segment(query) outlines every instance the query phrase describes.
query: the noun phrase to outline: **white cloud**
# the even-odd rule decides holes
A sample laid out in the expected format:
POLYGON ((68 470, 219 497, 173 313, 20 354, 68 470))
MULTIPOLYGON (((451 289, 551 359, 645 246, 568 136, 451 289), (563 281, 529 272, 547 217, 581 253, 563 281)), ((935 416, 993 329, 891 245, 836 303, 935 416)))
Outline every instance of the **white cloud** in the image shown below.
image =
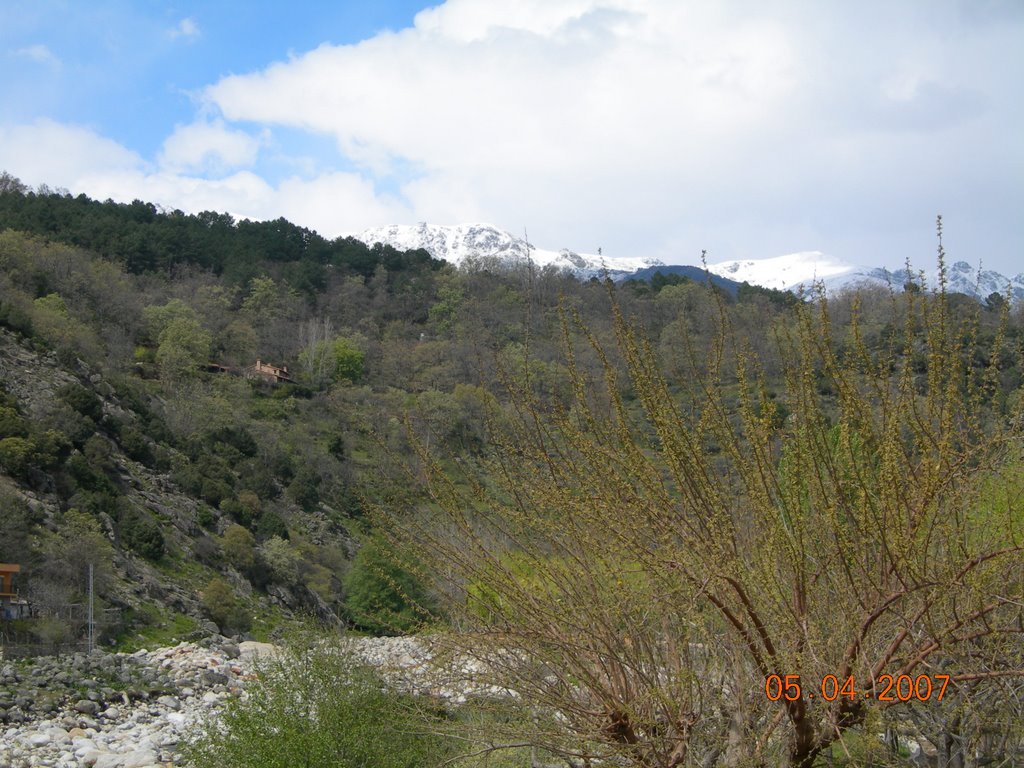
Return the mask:
POLYGON ((160 166, 174 172, 207 172, 222 174, 227 171, 250 166, 255 162, 262 141, 242 131, 229 129, 219 120, 211 122, 201 119, 188 125, 177 126, 172 134, 164 141, 158 156, 160 166))
MULTIPOLYGON (((163 163, 157 168, 124 147, 88 129, 40 119, 32 124, 0 127, 0 167, 31 186, 65 187, 73 193, 84 192, 95 198, 127 202, 138 198, 194 214, 203 210, 227 211, 238 218, 273 219, 283 216, 330 237, 357 231, 366 226, 380 225, 407 218, 411 212, 402 202, 376 192, 371 182, 353 173, 326 173, 313 179, 287 178, 275 187, 251 171, 241 170, 213 179, 194 174, 187 164, 163 163)), ((204 160, 211 144, 240 158, 243 153, 233 147, 234 137, 222 145, 219 139, 206 142, 181 139, 182 129, 177 130, 168 141, 178 158, 204 160)), ((214 130, 199 137, 218 135, 214 130)))
POLYGON ((383 35, 355 46, 326 46, 255 75, 228 77, 206 91, 227 118, 291 125, 333 134, 346 154, 380 172, 387 157, 400 157, 429 169, 470 169, 499 164, 561 170, 591 165, 594 159, 628 165, 663 161, 667 143, 681 132, 703 136, 755 130, 773 104, 793 86, 794 44, 781 26, 756 19, 739 23, 726 35, 708 35, 707 26, 721 27, 727 21, 697 7, 670 3, 647 15, 580 12, 590 2, 489 4, 462 1, 418 15, 416 29, 393 35, 383 35), (607 141, 630 141, 607 153, 607 141))
POLYGON ((0 126, 0 167, 32 185, 46 184, 52 187, 76 188, 83 177, 95 172, 118 174, 139 171, 144 165, 143 160, 134 152, 84 127, 58 123, 48 119, 40 119, 28 125, 0 126))
POLYGON ((284 181, 277 187, 275 204, 277 213, 266 217, 281 216, 312 228, 325 235, 333 237, 358 232, 363 222, 372 222, 364 226, 378 226, 408 219, 412 214, 410 206, 392 196, 378 194, 371 182, 357 174, 333 172, 309 180, 293 177, 284 181))
MULTIPOLYGON (((151 163, 91 132, 51 123, 36 128, 0 129, 0 165, 26 179, 120 199, 140 197, 187 210, 210 208, 256 218, 285 216, 330 235, 391 222, 492 221, 549 248, 604 249, 608 254, 694 259, 707 247, 713 261, 818 249, 840 258, 900 266, 907 255, 928 260, 933 252, 930 224, 937 211, 946 215, 950 236, 989 264, 1018 260, 1024 240, 1016 221, 1024 183, 1024 105, 1017 93, 1024 76, 1024 12, 984 13, 962 0, 915 0, 873 8, 832 3, 648 0, 450 0, 417 15, 413 28, 380 34, 355 45, 325 45, 249 74, 222 78, 201 92, 196 122, 174 128, 151 163), (338 151, 307 160, 280 156, 285 135, 294 154, 314 156, 326 136, 338 151), (302 169, 302 175, 271 184, 259 175, 268 168, 302 169), (320 138, 296 149, 303 131, 320 138)), ((186 18, 174 28, 177 37, 194 38, 201 32, 186 18)))
POLYGON ((183 38, 187 40, 193 40, 199 37, 201 33, 199 26, 192 18, 186 17, 180 21, 177 25, 168 32, 169 36, 173 39, 179 38, 183 38))
MULTIPOLYGON (((719 258, 848 245, 856 228, 875 228, 880 221, 928 244, 930 215, 922 221, 919 209, 938 211, 963 196, 962 182, 943 161, 970 146, 975 172, 967 181, 1010 173, 991 138, 994 132, 1004 144, 1022 115, 1014 94, 1024 68, 1009 43, 1024 44, 1020 18, 963 26, 958 2, 901 4, 881 14, 835 4, 682 3, 677 0, 524 0, 514 3, 452 0, 417 15, 414 27, 347 46, 325 46, 252 74, 226 77, 207 89, 204 97, 228 119, 293 127, 334 137, 340 150, 369 177, 398 179, 415 221, 491 220, 515 230, 527 223, 540 241, 554 247, 601 242, 616 250, 639 249, 638 255, 668 256, 709 247, 719 258)), ((965 214, 979 233, 992 225, 991 215, 980 206, 965 214)))
POLYGON ((11 55, 20 58, 28 59, 37 63, 49 66, 55 69, 59 69, 62 64, 61 60, 45 45, 41 44, 36 44, 25 47, 12 51, 11 55))

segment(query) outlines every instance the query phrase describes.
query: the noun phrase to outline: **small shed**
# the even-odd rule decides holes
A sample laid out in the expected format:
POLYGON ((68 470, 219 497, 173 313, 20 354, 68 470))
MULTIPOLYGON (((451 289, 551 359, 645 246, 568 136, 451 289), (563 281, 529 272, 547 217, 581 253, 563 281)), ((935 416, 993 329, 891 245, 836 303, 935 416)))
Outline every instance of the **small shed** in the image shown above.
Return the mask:
POLYGON ((17 619, 30 617, 31 607, 27 601, 20 599, 13 587, 13 575, 21 572, 20 565, 0 563, 0 619, 17 619))
POLYGON ((20 572, 20 565, 0 563, 0 602, 4 602, 10 599, 16 599, 17 595, 13 590, 13 575, 20 572))

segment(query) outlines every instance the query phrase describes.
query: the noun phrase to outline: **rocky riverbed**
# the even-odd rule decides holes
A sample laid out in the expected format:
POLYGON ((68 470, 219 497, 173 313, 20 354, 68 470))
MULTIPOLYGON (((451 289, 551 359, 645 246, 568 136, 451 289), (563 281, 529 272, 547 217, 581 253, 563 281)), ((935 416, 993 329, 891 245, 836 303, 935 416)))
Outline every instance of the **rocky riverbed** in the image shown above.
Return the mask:
POLYGON ((227 697, 239 694, 252 673, 252 660, 273 647, 259 643, 235 643, 223 638, 211 638, 198 644, 184 643, 174 647, 128 654, 79 654, 63 657, 47 657, 19 663, 5 662, 0 667, 0 718, 4 723, 0 741, 0 767, 51 766, 55 768, 144 768, 174 765, 178 746, 197 724, 210 718, 227 697))
MULTIPOLYGON (((215 717, 227 698, 241 694, 247 682, 255 678, 254 669, 260 657, 277 651, 273 645, 253 642, 238 643, 216 635, 198 643, 183 643, 169 648, 125 654, 100 653, 40 658, 25 662, 0 662, 0 768, 47 766, 54 768, 171 768, 177 764, 179 748, 203 724, 215 717)), ((399 687, 458 703, 468 695, 502 693, 475 681, 476 665, 466 661, 447 665, 443 674, 431 664, 431 653, 426 644, 414 638, 361 638, 347 641, 355 654, 399 687)))

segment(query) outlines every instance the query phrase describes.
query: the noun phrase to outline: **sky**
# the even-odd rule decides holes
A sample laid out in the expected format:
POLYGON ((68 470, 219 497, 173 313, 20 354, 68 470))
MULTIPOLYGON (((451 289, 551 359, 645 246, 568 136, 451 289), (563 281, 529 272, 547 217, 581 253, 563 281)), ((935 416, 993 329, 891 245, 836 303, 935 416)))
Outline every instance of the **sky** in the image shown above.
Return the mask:
POLYGON ((947 257, 1013 275, 1024 272, 1024 2, 1017 0, 862 0, 856 3, 807 0, 448 0, 442 4, 397 0, 315 2, 107 0, 0 0, 0 167, 25 182, 118 201, 144 200, 190 212, 213 210, 253 219, 286 218, 332 238, 385 224, 488 222, 546 248, 696 263, 705 249, 711 262, 820 250, 835 258, 870 266, 935 266, 935 215, 942 214, 947 257))

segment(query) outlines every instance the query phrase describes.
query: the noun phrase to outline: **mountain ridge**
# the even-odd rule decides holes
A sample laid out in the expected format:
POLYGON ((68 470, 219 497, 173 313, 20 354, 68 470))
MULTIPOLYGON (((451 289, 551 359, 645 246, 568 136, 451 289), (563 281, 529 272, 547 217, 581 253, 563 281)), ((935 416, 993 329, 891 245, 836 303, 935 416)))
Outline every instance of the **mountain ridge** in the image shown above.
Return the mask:
MULTIPOLYGON (((682 267, 704 271, 704 266, 640 257, 612 257, 601 254, 583 253, 566 248, 557 250, 542 249, 489 223, 443 225, 421 222, 414 225, 388 225, 364 230, 353 237, 371 246, 378 242, 399 249, 410 250, 423 249, 435 258, 459 265, 475 259, 495 259, 515 264, 524 264, 529 260, 539 267, 566 270, 585 280, 607 274, 614 280, 647 279, 661 267, 682 267)), ((911 281, 927 290, 938 290, 940 280, 936 269, 924 271, 865 266, 830 256, 817 249, 764 258, 731 260, 707 264, 706 270, 714 276, 739 284, 743 283, 797 293, 810 290, 819 283, 830 293, 863 285, 901 288, 911 281)), ((1009 278, 993 270, 985 270, 960 259, 946 266, 946 291, 970 295, 983 300, 993 293, 1006 294, 1008 289, 1013 300, 1024 300, 1024 273, 1009 278)))
POLYGON ((569 270, 583 278, 599 276, 606 271, 614 278, 623 278, 638 270, 654 266, 665 266, 660 260, 642 257, 612 257, 601 254, 583 253, 566 248, 555 250, 539 248, 524 238, 519 238, 493 225, 486 223, 443 225, 421 222, 414 225, 390 225, 363 230, 353 237, 371 246, 380 243, 402 250, 425 249, 431 256, 459 265, 469 260, 495 258, 515 264, 524 264, 529 260, 539 267, 569 270))

